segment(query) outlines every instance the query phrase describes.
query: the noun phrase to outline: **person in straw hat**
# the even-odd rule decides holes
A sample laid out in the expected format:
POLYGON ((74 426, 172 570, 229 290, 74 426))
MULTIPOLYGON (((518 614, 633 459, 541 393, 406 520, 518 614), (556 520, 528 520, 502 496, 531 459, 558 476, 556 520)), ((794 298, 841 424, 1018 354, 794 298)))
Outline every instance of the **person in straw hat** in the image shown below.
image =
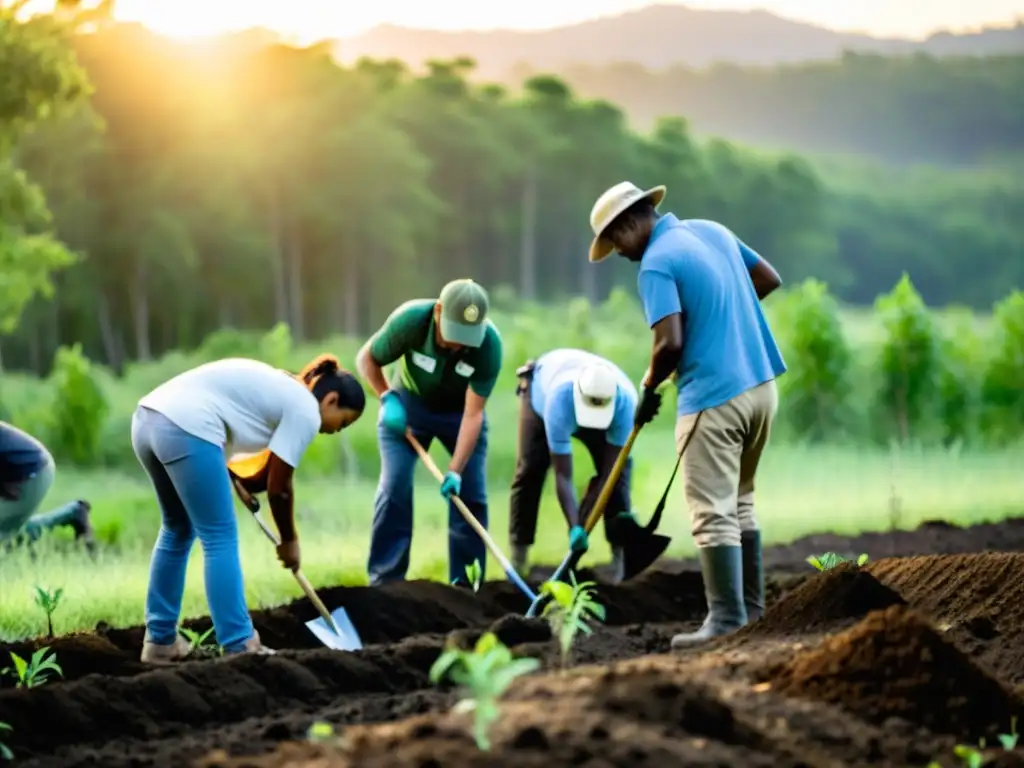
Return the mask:
POLYGON ((635 416, 637 426, 653 419, 658 385, 675 373, 678 398, 675 438, 678 452, 693 431, 684 459, 685 493, 703 576, 709 612, 699 631, 674 636, 672 648, 687 647, 731 632, 760 617, 765 605, 760 531, 754 512, 754 477, 778 407, 776 380, 787 369, 759 302, 782 284, 776 269, 722 224, 657 212, 667 192, 663 185, 644 190, 627 181, 618 183, 602 193, 592 208, 590 222, 594 235, 589 254, 590 263, 600 263, 614 251, 639 266, 638 291, 649 327, 653 330, 653 351, 635 416))

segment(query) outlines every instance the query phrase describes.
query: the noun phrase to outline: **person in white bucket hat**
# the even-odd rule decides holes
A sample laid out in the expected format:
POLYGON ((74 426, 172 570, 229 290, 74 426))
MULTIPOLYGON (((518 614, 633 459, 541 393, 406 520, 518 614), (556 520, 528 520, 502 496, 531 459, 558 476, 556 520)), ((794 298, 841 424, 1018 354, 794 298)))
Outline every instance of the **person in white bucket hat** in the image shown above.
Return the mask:
POLYGON ((634 420, 640 426, 650 421, 658 401, 656 387, 674 374, 678 391, 676 433, 677 452, 693 432, 684 457, 685 493, 701 566, 709 612, 699 631, 674 636, 672 648, 687 647, 731 632, 760 617, 764 607, 764 585, 760 529, 754 514, 754 479, 779 404, 775 379, 787 370, 759 302, 782 284, 776 269, 722 224, 702 219, 683 219, 657 210, 667 194, 664 185, 643 191, 627 180, 608 188, 593 206, 590 221, 594 236, 588 260, 599 263, 614 251, 639 266, 638 291, 649 328, 654 331, 653 351, 634 420))
MULTIPOLYGON (((518 369, 520 408, 516 472, 511 486, 509 533, 514 567, 521 572, 525 569, 529 549, 535 539, 540 499, 548 468, 554 468, 557 498, 570 530, 570 547, 577 552, 587 551, 589 543, 584 526, 584 508, 593 502, 630 433, 638 400, 637 389, 624 372, 608 360, 584 350, 564 348, 548 352, 518 369), (585 446, 594 464, 596 475, 589 486, 593 489, 579 505, 573 484, 572 441, 575 437, 585 446)), ((631 511, 630 492, 631 463, 627 463, 610 499, 604 527, 605 536, 612 548, 617 580, 621 580, 622 555, 620 544, 622 529, 630 521, 618 519, 631 511)))

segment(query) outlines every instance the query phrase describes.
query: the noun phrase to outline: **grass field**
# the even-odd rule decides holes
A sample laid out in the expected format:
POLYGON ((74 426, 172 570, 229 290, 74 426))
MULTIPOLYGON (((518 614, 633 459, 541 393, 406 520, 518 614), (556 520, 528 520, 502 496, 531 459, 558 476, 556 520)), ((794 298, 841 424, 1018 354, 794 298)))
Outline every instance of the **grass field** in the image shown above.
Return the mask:
MULTIPOLYGON (((890 502, 894 487, 901 511, 897 527, 912 527, 926 519, 940 518, 962 524, 1001 519, 1024 511, 1019 454, 931 451, 901 454, 896 462, 887 451, 777 445, 767 453, 761 469, 757 503, 767 543, 780 543, 813 532, 851 533, 890 528, 890 502)), ((142 623, 150 551, 158 528, 158 513, 149 487, 142 474, 61 471, 45 508, 76 498, 87 498, 93 504, 95 522, 102 538, 115 543, 93 561, 75 551, 67 552, 62 533, 40 544, 35 560, 22 551, 0 556, 0 640, 44 633, 45 619, 33 601, 34 585, 64 588, 65 598, 54 618, 58 633, 90 628, 101 620, 118 626, 142 623)), ((305 571, 316 584, 364 584, 374 486, 366 481, 327 480, 319 477, 297 484, 297 510, 305 571)), ((276 562, 273 549, 239 506, 243 564, 251 609, 281 603, 300 596, 293 580, 276 562)), ((446 577, 446 509, 425 469, 420 469, 411 577, 438 578, 446 577)), ((658 431, 637 442, 635 507, 643 520, 651 513, 671 473, 671 437, 658 431)), ((556 563, 565 553, 566 535, 549 478, 533 561, 556 563)), ((674 537, 669 555, 693 553, 680 476, 673 490, 661 529, 674 537)), ((491 481, 491 529, 499 546, 507 546, 508 481, 491 481)), ((207 614, 202 581, 201 547, 195 547, 183 609, 185 616, 207 614)), ((609 551, 599 531, 593 538, 589 561, 606 561, 609 551)), ((590 464, 580 457, 576 464, 583 477, 590 464)), ((491 562, 488 578, 505 578, 491 562)))

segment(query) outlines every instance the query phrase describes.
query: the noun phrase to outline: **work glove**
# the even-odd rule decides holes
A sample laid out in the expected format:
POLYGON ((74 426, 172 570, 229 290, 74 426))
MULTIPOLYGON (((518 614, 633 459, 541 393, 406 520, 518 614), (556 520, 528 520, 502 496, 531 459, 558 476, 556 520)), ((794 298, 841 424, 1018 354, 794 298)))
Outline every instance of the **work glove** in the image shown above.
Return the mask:
POLYGON ((634 425, 638 428, 644 426, 652 421, 656 416, 660 408, 662 397, 656 390, 645 386, 642 391, 641 397, 635 412, 634 419, 634 425))
POLYGON ((381 405, 379 422, 389 430, 400 435, 404 435, 407 424, 407 417, 405 408, 398 394, 392 390, 388 390, 381 397, 381 405))
POLYGON ((450 469, 444 476, 440 489, 441 493, 444 498, 449 499, 454 495, 460 495, 462 478, 460 474, 450 469))
POLYGON ((575 553, 583 553, 587 551, 589 547, 588 535, 584 527, 579 525, 571 527, 569 538, 570 546, 570 550, 575 553))

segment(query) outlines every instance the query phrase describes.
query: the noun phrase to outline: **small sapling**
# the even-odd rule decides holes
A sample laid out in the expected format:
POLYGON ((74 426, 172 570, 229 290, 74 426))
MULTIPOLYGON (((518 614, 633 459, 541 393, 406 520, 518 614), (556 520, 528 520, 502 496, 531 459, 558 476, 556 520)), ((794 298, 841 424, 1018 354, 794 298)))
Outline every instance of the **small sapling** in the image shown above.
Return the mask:
MULTIPOLYGON (((14 757, 13 753, 9 747, 0 739, 0 760, 13 761, 14 757)), ((10 733, 14 730, 12 728, 7 722, 0 722, 0 738, 6 733, 10 733)))
POLYGON ((570 573, 571 585, 560 581, 547 581, 542 586, 541 593, 549 595, 552 599, 545 607, 542 615, 546 618, 559 641, 563 668, 567 663, 572 646, 578 633, 590 634, 592 630, 587 622, 592 619, 604 622, 606 615, 605 607, 594 599, 596 583, 591 581, 577 583, 575 574, 570 573))
POLYGON ((472 586, 474 593, 479 592, 482 581, 482 567, 478 558, 469 565, 467 565, 465 570, 467 578, 472 586))
MULTIPOLYGON (((834 552, 828 552, 818 556, 810 556, 805 560, 811 565, 820 571, 830 570, 844 563, 852 561, 839 555, 834 552)), ((855 561, 857 566, 861 567, 868 562, 869 556, 865 553, 857 557, 855 561)))
POLYGON ((35 602, 44 612, 46 616, 48 636, 51 640, 54 636, 54 631, 52 619, 53 614, 59 606, 63 593, 62 587, 51 591, 41 586, 35 585, 35 602))
POLYGON ((50 674, 55 673, 59 676, 63 676, 62 670, 57 663, 55 654, 49 652, 49 648, 44 646, 33 653, 28 661, 12 652, 8 652, 14 665, 0 670, 0 674, 7 674, 13 677, 18 681, 15 687, 24 688, 30 688, 37 687, 48 681, 50 674))
POLYGON ((500 697, 515 678, 535 670, 540 666, 539 660, 532 658, 515 659, 509 649, 493 633, 487 632, 480 637, 472 651, 450 648, 440 655, 429 670, 430 680, 436 684, 446 678, 466 689, 469 695, 458 702, 453 711, 460 713, 474 713, 474 736, 477 746, 484 751, 488 751, 491 745, 488 736, 489 726, 500 716, 499 701, 500 697))
POLYGON ((190 652, 194 652, 200 650, 207 650, 214 651, 220 647, 214 644, 206 642, 214 631, 213 626, 201 634, 193 630, 183 627, 178 630, 184 638, 190 643, 190 652))

